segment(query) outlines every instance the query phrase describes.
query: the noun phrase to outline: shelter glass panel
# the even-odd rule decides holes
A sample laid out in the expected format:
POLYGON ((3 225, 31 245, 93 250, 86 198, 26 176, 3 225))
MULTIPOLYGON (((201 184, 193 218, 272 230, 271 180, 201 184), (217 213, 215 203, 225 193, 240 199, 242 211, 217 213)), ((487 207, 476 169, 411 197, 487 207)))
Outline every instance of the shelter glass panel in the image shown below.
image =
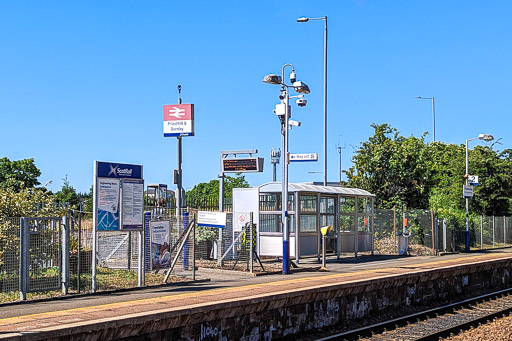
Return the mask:
POLYGON ((315 215, 300 215, 300 232, 317 232, 317 216, 315 215))
POLYGON ((320 218, 320 225, 321 227, 328 226, 328 225, 332 227, 332 229, 335 229, 335 216, 333 215, 321 215, 320 218))
MULTIPOLYGON (((260 228, 260 232, 273 232, 282 233, 281 224, 282 215, 280 214, 260 214, 259 220, 260 228)), ((289 222, 290 232, 295 232, 295 215, 291 214, 289 217, 289 222)))
MULTIPOLYGON (((259 195, 259 211, 281 211, 281 193, 263 193, 259 195)), ((293 211, 295 210, 295 203, 293 194, 288 194, 288 210, 293 211)))
POLYGON ((279 214, 260 214, 259 219, 259 223, 260 227, 259 228, 260 232, 282 232, 281 229, 281 215, 279 214))
POLYGON ((346 214, 348 215, 344 215, 340 216, 340 232, 355 232, 355 215, 353 214, 346 214))
POLYGON ((315 195, 301 195, 300 198, 300 208, 301 212, 317 212, 317 196, 315 195))
POLYGON ((367 216, 358 216, 358 231, 361 232, 371 232, 370 225, 370 218, 367 216))
POLYGON ((343 214, 354 214, 355 212, 355 198, 353 197, 340 197, 340 213, 343 214))
POLYGON ((369 214, 371 213, 371 208, 370 199, 368 198, 358 198, 358 213, 362 213, 369 214))
POLYGON ((335 212, 335 198, 331 197, 321 197, 320 200, 320 213, 329 213, 334 214, 335 212))

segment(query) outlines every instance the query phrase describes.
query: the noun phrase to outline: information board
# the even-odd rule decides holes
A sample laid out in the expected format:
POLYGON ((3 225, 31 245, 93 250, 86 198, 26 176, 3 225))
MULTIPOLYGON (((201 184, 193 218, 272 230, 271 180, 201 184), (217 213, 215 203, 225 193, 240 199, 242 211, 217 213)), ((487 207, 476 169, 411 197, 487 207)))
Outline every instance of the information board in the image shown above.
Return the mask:
POLYGON ((170 266, 171 262, 170 245, 170 221, 151 221, 150 224, 151 248, 151 269, 157 269, 166 268, 170 266))
POLYGON ((97 181, 96 187, 97 219, 97 230, 112 231, 119 230, 120 225, 119 222, 120 214, 119 216, 120 179, 111 179, 99 178, 97 181))
POLYGON ((121 215, 121 229, 126 230, 142 230, 143 226, 144 195, 144 180, 140 179, 122 179, 121 184, 121 200, 122 204, 121 206, 122 210, 121 215))
POLYGON ((95 220, 96 231, 116 231, 121 229, 134 230, 142 230, 143 226, 143 208, 144 202, 143 198, 144 192, 143 169, 142 165, 137 165, 107 162, 95 161, 94 166, 94 176, 93 193, 95 220))
POLYGON ((263 172, 263 158, 255 157, 249 157, 247 158, 226 158, 222 159, 222 172, 226 173, 231 172, 237 173, 240 172, 263 172))
POLYGON ((200 226, 212 227, 221 228, 225 228, 226 226, 226 213, 222 212, 221 212, 198 211, 197 225, 200 226))

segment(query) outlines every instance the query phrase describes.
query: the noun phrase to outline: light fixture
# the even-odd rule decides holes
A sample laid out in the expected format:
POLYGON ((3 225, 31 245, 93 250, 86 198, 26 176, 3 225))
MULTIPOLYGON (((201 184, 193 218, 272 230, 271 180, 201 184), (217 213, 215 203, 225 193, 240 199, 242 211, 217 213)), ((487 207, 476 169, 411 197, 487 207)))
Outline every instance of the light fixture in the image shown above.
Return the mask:
POLYGON ((478 138, 481 140, 487 141, 485 142, 492 141, 494 139, 493 135, 487 134, 479 134, 478 138))
POLYGON ((297 19, 297 22, 308 22, 309 20, 309 18, 307 17, 301 17, 297 19))
POLYGON ((297 81, 293 83, 294 90, 298 93, 305 94, 309 94, 310 92, 308 85, 301 81, 297 81))
POLYGON ((263 80, 263 82, 270 84, 282 84, 282 80, 281 76, 274 74, 270 74, 266 76, 265 76, 263 80))

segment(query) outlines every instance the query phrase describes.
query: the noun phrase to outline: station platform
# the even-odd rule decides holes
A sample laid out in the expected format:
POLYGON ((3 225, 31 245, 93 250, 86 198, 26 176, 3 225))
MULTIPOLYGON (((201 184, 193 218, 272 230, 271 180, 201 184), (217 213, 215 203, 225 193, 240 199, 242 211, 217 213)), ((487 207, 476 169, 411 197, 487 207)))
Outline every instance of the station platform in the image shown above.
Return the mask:
POLYGON ((154 340, 179 339, 202 340, 232 339, 253 340, 276 339, 316 328, 332 325, 348 319, 360 318, 383 309, 398 309, 404 305, 417 304, 475 290, 507 287, 511 285, 512 248, 490 251, 448 255, 441 257, 412 257, 364 256, 357 259, 344 258, 340 260, 330 259, 327 263, 328 272, 314 271, 319 265, 316 259, 301 261, 300 268, 307 271, 297 271, 287 275, 277 274, 254 277, 231 271, 198 268, 196 282, 161 286, 137 290, 94 295, 72 296, 63 299, 0 305, 0 340, 137 340, 141 339, 154 340))

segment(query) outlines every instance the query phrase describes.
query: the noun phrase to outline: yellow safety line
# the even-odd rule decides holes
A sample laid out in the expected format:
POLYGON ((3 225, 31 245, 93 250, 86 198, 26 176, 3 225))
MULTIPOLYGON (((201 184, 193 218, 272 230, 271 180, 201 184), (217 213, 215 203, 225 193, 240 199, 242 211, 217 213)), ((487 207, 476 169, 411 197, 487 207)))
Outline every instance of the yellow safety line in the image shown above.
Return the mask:
MULTIPOLYGON (((170 295, 143 299, 121 302, 108 303, 94 306, 74 308, 64 310, 25 315, 14 317, 0 318, 0 326, 7 325, 10 321, 31 319, 35 317, 47 316, 52 317, 64 316, 73 313, 101 311, 104 308, 119 308, 130 305, 141 305, 152 302, 161 303, 164 301, 170 301, 188 297, 196 297, 212 295, 220 293, 228 293, 232 291, 237 291, 266 286, 277 286, 297 282, 314 281, 320 278, 316 276, 314 277, 308 277, 289 279, 266 283, 251 284, 238 287, 222 288, 190 293, 175 294, 170 295)), ((381 269, 372 269, 361 271, 337 274, 333 274, 321 276, 322 279, 339 278, 360 275, 360 274, 382 272, 395 268, 407 268, 420 267, 434 265, 438 266, 442 263, 444 264, 461 260, 460 259, 449 259, 430 262, 425 263, 411 264, 389 267, 381 269)), ((488 254, 483 256, 475 256, 465 257, 464 260, 473 260, 490 256, 488 254)), ((498 258, 504 258, 500 253, 501 257, 489 257, 489 261, 498 258)), ((512 254, 511 256, 505 258, 512 258, 512 254)))

